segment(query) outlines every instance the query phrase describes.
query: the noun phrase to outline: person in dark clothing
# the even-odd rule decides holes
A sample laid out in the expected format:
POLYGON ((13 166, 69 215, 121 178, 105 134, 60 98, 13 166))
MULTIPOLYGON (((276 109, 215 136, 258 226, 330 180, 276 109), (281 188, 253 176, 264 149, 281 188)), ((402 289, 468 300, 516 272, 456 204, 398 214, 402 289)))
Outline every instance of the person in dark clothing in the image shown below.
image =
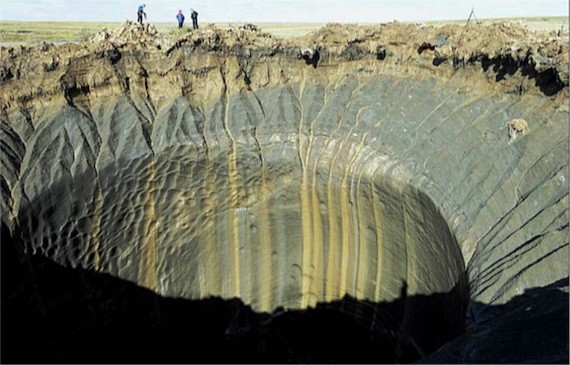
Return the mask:
POLYGON ((183 26, 184 20, 185 18, 182 12, 182 10, 179 10, 178 14, 176 16, 178 23, 178 28, 182 28, 183 26))
POLYGON ((193 29, 198 29, 198 12, 191 8, 190 10, 191 12, 191 16, 193 24, 193 29))
POLYGON ((143 15, 146 20, 146 13, 144 12, 144 8, 147 6, 144 4, 138 6, 137 15, 137 21, 139 24, 143 24, 143 15))

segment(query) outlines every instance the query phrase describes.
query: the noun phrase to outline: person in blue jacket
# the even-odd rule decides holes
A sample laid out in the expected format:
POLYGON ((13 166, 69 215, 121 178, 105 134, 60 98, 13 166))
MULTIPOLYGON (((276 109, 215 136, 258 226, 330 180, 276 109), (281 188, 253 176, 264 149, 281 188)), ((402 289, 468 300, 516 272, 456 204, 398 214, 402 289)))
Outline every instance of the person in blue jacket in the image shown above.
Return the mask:
POLYGON ((177 13, 176 18, 178 22, 178 28, 182 28, 183 26, 184 20, 185 18, 182 12, 182 10, 179 10, 178 15, 177 13))
POLYGON ((141 24, 143 24, 143 15, 146 20, 146 13, 144 12, 144 8, 147 6, 144 4, 138 6, 137 15, 137 22, 141 24))
POLYGON ((193 24, 193 29, 198 29, 198 12, 192 8, 190 9, 191 15, 191 16, 193 24))

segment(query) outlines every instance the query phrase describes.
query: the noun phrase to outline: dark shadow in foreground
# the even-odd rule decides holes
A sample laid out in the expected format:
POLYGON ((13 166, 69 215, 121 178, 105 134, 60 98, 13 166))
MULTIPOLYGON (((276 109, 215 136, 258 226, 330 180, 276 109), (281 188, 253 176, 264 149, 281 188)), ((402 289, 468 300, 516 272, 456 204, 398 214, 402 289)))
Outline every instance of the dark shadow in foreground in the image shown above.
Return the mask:
MULTIPOLYGON (((465 286, 458 286, 449 293, 426 296, 409 296, 404 282, 400 299, 389 303, 374 303, 347 298, 309 310, 284 311, 280 308, 270 314, 257 313, 237 299, 227 300, 216 298, 197 300, 165 298, 132 283, 112 276, 81 269, 65 268, 44 257, 19 253, 6 230, 2 226, 2 355, 2 362, 19 363, 39 362, 44 363, 194 363, 388 363, 417 361, 455 338, 464 338, 465 286)), ((556 295, 548 300, 565 302, 566 316, 558 324, 547 322, 543 327, 543 337, 558 348, 547 348, 558 353, 565 348, 560 340, 568 339, 568 294, 560 298, 556 295)), ((496 351, 509 351, 502 341, 503 332, 499 331, 488 344, 496 344, 496 351)), ((435 357, 443 362, 457 361, 455 357, 435 357)), ((542 359, 549 359, 550 354, 542 353, 542 359)), ((520 336, 529 328, 520 328, 520 336)))
POLYGON ((504 363, 517 364, 528 363, 545 364, 552 363, 569 364, 569 298, 568 293, 569 281, 567 277, 544 287, 528 289, 522 294, 513 298, 507 304, 492 306, 476 302, 471 303, 470 312, 477 312, 477 321, 467 326, 466 333, 447 344, 431 355, 421 360, 422 363, 504 363))

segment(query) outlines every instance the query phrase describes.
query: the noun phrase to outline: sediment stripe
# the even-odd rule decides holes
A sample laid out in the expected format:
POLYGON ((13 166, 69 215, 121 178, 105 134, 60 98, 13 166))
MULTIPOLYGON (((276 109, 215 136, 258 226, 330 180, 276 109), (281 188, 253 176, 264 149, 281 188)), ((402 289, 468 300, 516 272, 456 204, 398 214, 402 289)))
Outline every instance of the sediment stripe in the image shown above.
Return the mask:
POLYGON ((90 248, 89 250, 92 255, 93 259, 91 263, 94 270, 98 271, 101 266, 101 259, 99 251, 101 246, 101 226, 103 207, 103 200, 102 193, 100 187, 100 182, 97 180, 95 183, 96 187, 94 193, 95 195, 93 201, 93 215, 91 223, 91 227, 89 233, 89 242, 90 248))
POLYGON ((141 250, 138 275, 138 282, 142 285, 156 292, 159 292, 157 273, 157 242, 156 221, 155 198, 156 160, 151 158, 148 165, 149 173, 145 190, 146 194, 143 203, 145 207, 143 215, 143 233, 141 241, 141 250))

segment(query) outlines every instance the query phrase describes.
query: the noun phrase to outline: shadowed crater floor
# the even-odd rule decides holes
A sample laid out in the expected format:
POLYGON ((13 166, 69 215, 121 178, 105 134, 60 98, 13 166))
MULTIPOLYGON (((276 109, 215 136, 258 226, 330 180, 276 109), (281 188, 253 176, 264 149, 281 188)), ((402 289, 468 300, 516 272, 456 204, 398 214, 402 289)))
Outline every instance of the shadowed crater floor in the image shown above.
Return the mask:
POLYGON ((39 256, 23 256, 2 248, 2 264, 8 274, 3 277, 3 287, 13 293, 3 301, 3 332, 11 334, 3 339, 3 361, 58 363, 88 362, 101 363, 115 362, 162 363, 166 362, 185 363, 195 362, 216 363, 297 363, 301 362, 356 363, 410 361, 418 359, 423 351, 430 351, 462 332, 464 318, 460 307, 454 317, 446 308, 457 306, 457 291, 429 296, 419 296, 378 304, 347 297, 309 310, 276 311, 270 314, 257 313, 238 299, 226 300, 215 298, 196 300, 164 298, 148 290, 106 274, 99 274, 86 270, 65 268, 39 256), (411 308, 425 318, 412 329, 418 333, 415 338, 400 333, 400 324, 411 308), (364 323, 354 317, 369 318, 364 323))

